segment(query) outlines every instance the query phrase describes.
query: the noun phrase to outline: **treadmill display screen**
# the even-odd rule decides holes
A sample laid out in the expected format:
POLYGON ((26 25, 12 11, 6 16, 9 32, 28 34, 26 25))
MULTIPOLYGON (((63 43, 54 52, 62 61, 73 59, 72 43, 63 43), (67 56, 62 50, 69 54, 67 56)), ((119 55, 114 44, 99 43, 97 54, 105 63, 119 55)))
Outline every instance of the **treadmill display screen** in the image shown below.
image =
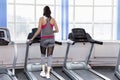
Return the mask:
POLYGON ((5 37, 4 31, 0 31, 0 37, 5 37))

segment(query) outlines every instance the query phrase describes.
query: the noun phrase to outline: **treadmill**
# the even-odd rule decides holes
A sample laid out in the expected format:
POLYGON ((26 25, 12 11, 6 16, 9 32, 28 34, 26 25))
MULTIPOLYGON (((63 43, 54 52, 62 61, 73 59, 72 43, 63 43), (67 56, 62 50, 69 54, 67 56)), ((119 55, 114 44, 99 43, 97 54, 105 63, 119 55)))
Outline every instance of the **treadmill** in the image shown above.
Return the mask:
POLYGON ((117 62, 115 69, 115 73, 114 73, 117 78, 120 79, 120 48, 119 51, 117 62))
POLYGON ((8 44, 9 45, 13 46, 15 50, 14 54, 13 67, 11 72, 11 70, 4 67, 0 67, 0 80, 17 80, 16 76, 15 75, 15 67, 17 59, 17 47, 15 43, 11 41, 10 36, 9 30, 6 28, 4 28, 0 27, 0 44, 1 48, 3 46, 8 46, 9 48, 8 44))
POLYGON ((104 42, 97 41, 92 39, 90 35, 88 33, 87 34, 83 28, 73 28, 72 31, 72 33, 70 33, 68 38, 70 39, 67 44, 67 48, 65 57, 64 62, 63 71, 73 80, 110 80, 110 79, 95 71, 90 67, 89 62, 90 56, 91 56, 94 45, 94 44, 98 44, 102 45, 103 43, 104 42), (89 43, 91 44, 89 52, 86 57, 84 61, 72 62, 67 62, 69 52, 70 48, 70 46, 74 46, 73 45, 81 43, 82 42, 85 46, 86 44, 84 43, 89 43))
MULTIPOLYGON (((28 55, 29 57, 29 50, 30 44, 32 47, 32 44, 41 42, 39 41, 40 39, 39 34, 33 41, 33 42, 28 41, 26 44, 26 53, 25 58, 24 71, 26 75, 29 80, 47 80, 47 79, 47 78, 44 78, 40 76, 41 66, 41 64, 39 63, 29 63, 28 65, 28 59, 29 61, 28 55)), ((52 69, 51 72, 50 76, 51 75, 50 79, 48 79, 48 80, 65 80, 63 77, 58 74, 52 69)), ((28 38, 28 39, 33 36, 33 35, 37 29, 38 28, 33 28, 32 31, 32 33, 29 33, 28 38)), ((61 42, 57 42, 57 41, 54 43, 61 45, 62 45, 61 42)))

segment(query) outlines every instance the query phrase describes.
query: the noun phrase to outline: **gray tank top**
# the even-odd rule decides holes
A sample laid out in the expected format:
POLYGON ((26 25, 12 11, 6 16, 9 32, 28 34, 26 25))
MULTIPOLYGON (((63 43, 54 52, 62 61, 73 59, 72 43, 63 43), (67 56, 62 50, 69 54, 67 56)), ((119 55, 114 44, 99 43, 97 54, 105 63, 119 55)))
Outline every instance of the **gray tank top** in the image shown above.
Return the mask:
POLYGON ((42 25, 41 34, 41 38, 54 38, 53 27, 54 26, 50 24, 50 18, 47 18, 47 22, 46 25, 42 25))

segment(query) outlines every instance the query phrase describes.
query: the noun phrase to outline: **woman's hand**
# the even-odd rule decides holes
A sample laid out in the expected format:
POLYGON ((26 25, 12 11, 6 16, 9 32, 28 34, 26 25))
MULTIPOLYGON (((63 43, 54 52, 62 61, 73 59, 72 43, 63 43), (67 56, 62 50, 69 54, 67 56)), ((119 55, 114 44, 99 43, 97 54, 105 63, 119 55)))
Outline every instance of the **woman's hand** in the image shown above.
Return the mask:
POLYGON ((30 46, 31 45, 33 41, 32 39, 28 39, 27 42, 30 46))

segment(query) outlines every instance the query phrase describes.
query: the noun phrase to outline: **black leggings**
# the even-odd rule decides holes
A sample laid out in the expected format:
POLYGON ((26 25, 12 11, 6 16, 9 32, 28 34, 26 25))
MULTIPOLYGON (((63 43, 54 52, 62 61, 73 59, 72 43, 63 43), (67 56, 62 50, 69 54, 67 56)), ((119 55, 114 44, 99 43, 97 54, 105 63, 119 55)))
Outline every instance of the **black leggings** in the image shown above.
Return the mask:
POLYGON ((55 46, 46 48, 41 46, 40 45, 41 53, 41 65, 45 65, 46 61, 45 57, 46 53, 46 49, 47 51, 47 66, 50 67, 52 66, 52 59, 53 61, 52 56, 54 48, 54 47, 55 46))
POLYGON ((47 56, 49 56, 53 54, 54 46, 46 48, 47 47, 44 47, 40 46, 41 54, 46 55, 46 52, 47 52, 47 56), (47 51, 46 51, 46 50, 47 50, 47 51))

